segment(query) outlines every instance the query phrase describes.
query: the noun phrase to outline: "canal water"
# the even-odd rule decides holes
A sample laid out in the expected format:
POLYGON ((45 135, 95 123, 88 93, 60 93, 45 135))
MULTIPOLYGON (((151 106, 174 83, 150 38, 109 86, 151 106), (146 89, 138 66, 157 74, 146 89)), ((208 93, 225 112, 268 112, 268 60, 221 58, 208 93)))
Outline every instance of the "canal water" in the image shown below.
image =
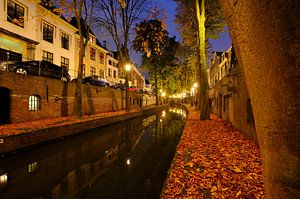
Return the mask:
POLYGON ((185 123, 186 113, 183 109, 170 109, 146 117, 133 119, 113 126, 94 130, 72 138, 64 140, 58 143, 46 145, 12 157, 4 159, 0 159, 0 199, 23 199, 28 198, 35 199, 54 198, 52 199, 67 198, 88 198, 93 199, 130 198, 159 198, 162 187, 172 160, 185 123))

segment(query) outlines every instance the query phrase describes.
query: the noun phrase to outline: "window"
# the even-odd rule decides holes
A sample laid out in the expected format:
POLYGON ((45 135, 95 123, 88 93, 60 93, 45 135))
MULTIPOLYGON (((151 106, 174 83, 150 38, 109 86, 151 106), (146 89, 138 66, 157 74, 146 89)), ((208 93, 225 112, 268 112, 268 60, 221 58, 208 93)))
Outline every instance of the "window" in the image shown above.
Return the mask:
POLYGON ((101 52, 99 52, 99 57, 100 63, 102 63, 103 65, 104 61, 104 54, 101 52))
POLYGON ((28 172, 30 173, 36 170, 38 165, 37 162, 34 162, 28 165, 28 172))
POLYGON ((116 74, 116 70, 114 70, 113 72, 113 76, 115 79, 117 75, 116 74))
POLYGON ((47 41, 51 43, 53 43, 54 29, 54 27, 46 23, 43 23, 43 40, 47 41))
POLYGON ((66 33, 61 33, 61 47, 65 49, 69 50, 69 35, 65 34, 66 33))
POLYGON ((112 69, 109 68, 108 71, 108 76, 111 77, 112 75, 112 69))
POLYGON ((109 61, 109 65, 112 65, 112 61, 110 59, 109 61))
POLYGON ((64 57, 61 57, 61 67, 65 67, 68 71, 69 67, 69 59, 64 57))
POLYGON ((86 68, 85 63, 82 67, 82 74, 84 78, 86 73, 86 68))
POLYGON ((96 75, 96 68, 91 66, 90 67, 90 74, 92 75, 96 75))
POLYGON ((7 21, 11 22, 12 23, 21 27, 24 27, 24 7, 10 0, 8 0, 7 3, 7 21))
POLYGON ((96 52, 94 48, 90 48, 90 59, 95 60, 96 52))
POLYGON ((47 61, 53 63, 53 53, 47 52, 48 51, 43 51, 43 55, 42 60, 47 61))
POLYGON ((33 95, 29 97, 29 111, 36 111, 40 110, 40 96, 36 95, 33 95))
POLYGON ((104 70, 100 69, 99 72, 99 74, 100 78, 104 78, 104 70))

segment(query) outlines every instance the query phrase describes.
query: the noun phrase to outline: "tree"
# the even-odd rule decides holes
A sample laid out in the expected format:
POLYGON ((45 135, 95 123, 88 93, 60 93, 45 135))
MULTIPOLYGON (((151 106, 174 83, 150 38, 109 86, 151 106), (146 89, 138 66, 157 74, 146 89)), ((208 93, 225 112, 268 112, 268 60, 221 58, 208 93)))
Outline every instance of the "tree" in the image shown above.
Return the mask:
POLYGON ((225 25, 219 5, 217 0, 212 0, 208 2, 206 6, 204 6, 204 0, 199 3, 199 0, 189 1, 179 0, 175 0, 178 4, 177 8, 176 23, 180 24, 181 30, 181 35, 185 44, 189 46, 192 51, 196 52, 191 54, 190 59, 196 59, 190 63, 198 65, 196 74, 197 80, 200 84, 198 93, 199 109, 201 110, 200 115, 200 119, 209 119, 209 112, 208 89, 208 83, 206 69, 206 54, 207 48, 205 47, 207 42, 205 38, 216 38, 223 29, 225 25), (205 16, 206 12, 208 14, 205 16))
POLYGON ((224 11, 235 51, 240 64, 244 72, 245 78, 252 104, 256 127, 256 131, 263 161, 263 172, 265 189, 268 198, 300 198, 300 136, 299 93, 300 83, 299 79, 300 75, 299 65, 300 61, 300 28, 299 24, 300 20, 299 9, 300 11, 300 5, 298 0, 290 0, 286 1, 274 0, 272 2, 260 0, 251 3, 247 0, 240 0, 234 3, 226 0, 220 0, 222 7, 224 11))
POLYGON ((155 85, 156 101, 156 105, 158 105, 158 69, 158 65, 162 56, 162 46, 167 42, 168 34, 162 22, 158 19, 152 19, 147 21, 145 20, 136 25, 135 30, 136 35, 134 40, 133 43, 134 49, 138 52, 143 52, 144 54, 144 58, 147 57, 149 58, 148 63, 151 63, 147 66, 149 67, 149 71, 154 71, 155 85))
POLYGON ((149 0, 96 0, 97 4, 96 9, 97 13, 94 17, 94 27, 99 30, 103 29, 109 33, 116 46, 119 57, 118 56, 119 62, 121 67, 119 69, 122 74, 123 66, 130 61, 128 48, 130 40, 130 35, 132 31, 134 25, 140 21, 145 15, 149 10, 148 8, 149 0))
POLYGON ((206 19, 205 12, 205 0, 201 0, 201 5, 200 5, 198 0, 196 0, 195 3, 196 13, 198 25, 197 42, 197 47, 198 51, 197 55, 199 63, 200 63, 200 70, 199 68, 200 73, 197 79, 200 84, 199 88, 198 86, 198 91, 200 95, 199 99, 200 105, 200 118, 201 120, 210 119, 209 107, 208 86, 208 80, 206 66, 206 52, 205 43, 206 45, 205 38, 205 23, 206 19))
POLYGON ((76 85, 73 114, 79 118, 82 118, 83 114, 82 107, 82 85, 83 63, 83 59, 85 54, 85 50, 89 40, 90 28, 92 25, 92 18, 95 4, 95 0, 73 0, 69 1, 61 0, 53 0, 54 5, 58 5, 63 10, 65 15, 70 16, 75 16, 78 26, 78 32, 80 36, 79 59, 78 72, 76 85))

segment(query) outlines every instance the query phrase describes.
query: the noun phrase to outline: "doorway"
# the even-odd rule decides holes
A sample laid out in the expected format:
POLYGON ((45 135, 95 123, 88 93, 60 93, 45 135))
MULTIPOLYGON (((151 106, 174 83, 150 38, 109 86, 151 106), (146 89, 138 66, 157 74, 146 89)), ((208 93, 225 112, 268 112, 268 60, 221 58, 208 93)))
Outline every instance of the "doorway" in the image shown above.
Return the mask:
POLYGON ((0 107, 0 124, 5 124, 10 123, 10 93, 10 89, 4 87, 0 87, 0 102, 1 100, 0 107))

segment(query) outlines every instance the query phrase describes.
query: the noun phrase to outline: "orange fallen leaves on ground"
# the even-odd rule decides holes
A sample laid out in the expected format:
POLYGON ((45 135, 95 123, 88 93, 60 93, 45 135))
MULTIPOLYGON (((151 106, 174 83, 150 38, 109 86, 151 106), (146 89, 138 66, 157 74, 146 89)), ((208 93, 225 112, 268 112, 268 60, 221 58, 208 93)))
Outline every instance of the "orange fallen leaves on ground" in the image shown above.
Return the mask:
POLYGON ((195 111, 190 109, 188 119, 183 133, 180 142, 177 147, 175 158, 173 161, 161 195, 161 199, 176 198, 266 198, 263 185, 262 168, 262 161, 260 155, 258 146, 251 141, 233 127, 233 126, 214 115, 211 115, 211 120, 207 121, 200 121, 198 118, 199 114, 195 111))
MULTIPOLYGON (((59 126, 76 123, 84 121, 93 120, 108 117, 121 115, 127 113, 126 111, 122 110, 123 111, 108 112, 104 113, 100 113, 93 115, 86 115, 81 119, 79 119, 73 116, 64 117, 52 118, 45 118, 33 121, 31 121, 19 123, 8 124, 0 125, 0 136, 12 135, 30 132, 36 130, 51 127, 59 126)), ((135 109, 130 111, 131 113, 139 111, 135 109)))

